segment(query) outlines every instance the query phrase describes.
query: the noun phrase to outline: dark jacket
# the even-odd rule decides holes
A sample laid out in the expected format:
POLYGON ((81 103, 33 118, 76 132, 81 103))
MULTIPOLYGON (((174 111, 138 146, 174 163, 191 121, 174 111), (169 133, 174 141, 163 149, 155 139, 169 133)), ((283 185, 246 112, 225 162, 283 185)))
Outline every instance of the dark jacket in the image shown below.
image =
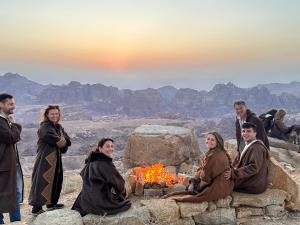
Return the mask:
POLYGON ((45 122, 39 127, 38 133, 37 154, 33 170, 32 177, 32 184, 29 197, 29 204, 33 206, 42 206, 46 204, 56 204, 60 195, 63 179, 62 157, 61 154, 66 152, 68 148, 71 144, 70 138, 69 137, 60 124, 54 124, 51 122, 45 122), (66 146, 59 148, 56 143, 59 142, 63 135, 66 141, 66 146))
POLYGON ((106 215, 114 214, 128 210, 131 206, 130 201, 125 199, 126 194, 125 187, 125 181, 119 173, 112 162, 112 159, 102 153, 97 152, 92 154, 90 160, 83 169, 80 174, 82 178, 83 182, 82 190, 76 200, 72 208, 73 209, 78 211, 83 216, 87 214, 106 215))
MULTIPOLYGON (((256 138, 262 141, 269 150, 269 143, 268 138, 266 133, 262 122, 261 119, 258 118, 255 113, 254 114, 251 110, 247 109, 246 114, 246 122, 250 122, 256 125, 256 130, 257 133, 256 138)), ((241 133, 241 129, 238 118, 237 120, 236 118, 236 122, 235 124, 236 128, 236 132, 237 146, 239 146, 242 139, 241 133)))
POLYGON ((237 157, 233 163, 232 176, 230 177, 234 180, 235 186, 235 190, 241 192, 249 193, 254 194, 258 194, 263 192, 267 189, 268 183, 268 169, 269 151, 263 143, 259 140, 252 144, 242 156, 242 158, 237 157))
POLYGON ((16 147, 16 143, 20 140, 20 136, 22 128, 20 124, 12 123, 10 126, 6 119, 0 116, 0 212, 4 213, 7 212, 12 212, 16 210, 16 184, 17 186, 16 180, 17 162, 20 166, 16 147))

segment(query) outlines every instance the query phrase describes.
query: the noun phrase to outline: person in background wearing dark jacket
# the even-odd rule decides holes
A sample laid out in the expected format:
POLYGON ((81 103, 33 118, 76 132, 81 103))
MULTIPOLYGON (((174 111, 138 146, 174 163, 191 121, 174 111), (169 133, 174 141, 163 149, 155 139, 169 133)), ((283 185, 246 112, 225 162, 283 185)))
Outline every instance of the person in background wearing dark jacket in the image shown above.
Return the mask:
POLYGON ((255 113, 254 113, 249 109, 247 109, 246 103, 243 101, 237 101, 235 102, 234 103, 234 107, 236 114, 237 115, 235 124, 236 128, 237 149, 240 154, 243 149, 244 149, 245 145, 245 143, 242 137, 242 127, 243 123, 248 122, 255 124, 256 128, 256 138, 262 141, 267 148, 269 149, 269 142, 262 121, 257 117, 255 113))
POLYGON ((38 133, 37 154, 32 175, 32 184, 29 197, 29 204, 33 206, 32 211, 33 214, 39 214, 44 212, 42 206, 46 204, 47 210, 63 208, 64 204, 58 204, 63 181, 63 177, 62 158, 61 154, 66 152, 71 143, 70 138, 59 122, 61 118, 61 112, 59 106, 55 105, 49 105, 44 112, 38 133))
POLYGON ((19 159, 17 147, 16 143, 20 141, 20 136, 22 128, 21 125, 17 124, 14 119, 12 115, 15 108, 15 102, 12 95, 5 94, 0 94, 0 224, 4 224, 4 220, 3 213, 9 213, 11 223, 12 222, 17 221, 21 221, 20 204, 23 200, 23 175, 22 170, 19 159))
POLYGON ((271 128, 270 137, 272 137, 287 141, 289 141, 290 138, 289 137, 294 128, 298 126, 299 125, 286 126, 283 121, 286 114, 286 111, 282 109, 281 109, 277 111, 274 117, 274 120, 271 128))
POLYGON ((97 149, 91 152, 86 160, 86 164, 80 174, 82 178, 83 182, 82 190, 78 196, 72 208, 72 209, 78 211, 83 217, 87 214, 106 215, 116 214, 128 210, 131 206, 130 201, 126 199, 125 181, 124 180, 112 162, 112 156, 114 149, 113 139, 108 138, 104 138, 99 141, 97 149))

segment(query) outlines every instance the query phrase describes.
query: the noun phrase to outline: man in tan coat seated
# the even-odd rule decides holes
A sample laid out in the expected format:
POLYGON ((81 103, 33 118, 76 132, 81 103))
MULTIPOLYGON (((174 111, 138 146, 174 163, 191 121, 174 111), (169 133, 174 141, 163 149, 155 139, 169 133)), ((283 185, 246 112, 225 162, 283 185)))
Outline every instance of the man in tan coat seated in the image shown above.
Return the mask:
POLYGON ((261 140, 256 140, 256 125, 249 122, 247 122, 242 125, 242 134, 245 144, 246 144, 243 150, 238 155, 232 164, 232 169, 228 170, 223 176, 227 179, 232 179, 234 182, 234 190, 241 192, 249 193, 254 194, 258 194, 263 192, 267 189, 268 183, 268 167, 269 153, 267 148, 261 140))

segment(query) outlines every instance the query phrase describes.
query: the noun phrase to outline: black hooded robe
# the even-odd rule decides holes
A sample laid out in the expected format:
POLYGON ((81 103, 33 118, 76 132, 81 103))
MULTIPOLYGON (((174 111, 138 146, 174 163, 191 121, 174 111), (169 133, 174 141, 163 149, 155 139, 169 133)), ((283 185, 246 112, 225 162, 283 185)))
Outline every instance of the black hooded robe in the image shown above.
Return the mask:
POLYGON ((87 214, 105 215, 116 214, 128 210, 131 206, 130 201, 125 199, 126 194, 125 187, 125 181, 117 170, 113 163, 111 158, 102 153, 96 152, 91 155, 91 159, 87 163, 83 169, 80 174, 82 178, 83 182, 82 190, 76 200, 72 208, 73 210, 77 210, 83 216, 87 214))

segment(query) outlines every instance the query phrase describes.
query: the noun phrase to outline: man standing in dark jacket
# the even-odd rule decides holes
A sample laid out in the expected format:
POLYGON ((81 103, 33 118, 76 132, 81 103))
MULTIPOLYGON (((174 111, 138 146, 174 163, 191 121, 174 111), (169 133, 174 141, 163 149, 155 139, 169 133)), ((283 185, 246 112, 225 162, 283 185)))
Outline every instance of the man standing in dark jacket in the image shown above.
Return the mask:
POLYGON ((23 196, 23 176, 21 166, 19 160, 16 144, 20 139, 21 129, 22 129, 20 125, 16 123, 12 115, 15 108, 15 103, 12 95, 6 94, 0 94, 0 224, 4 224, 3 217, 3 213, 9 213, 11 222, 17 221, 21 221, 20 206, 20 202, 22 202, 23 196))
POLYGON ((242 137, 242 130, 241 128, 244 122, 249 122, 253 123, 256 127, 256 138, 262 141, 267 148, 269 149, 269 142, 262 122, 251 110, 247 109, 246 103, 243 101, 238 101, 234 102, 234 107, 236 114, 237 115, 235 124, 236 128, 236 135, 238 152, 240 153, 244 148, 245 147, 245 143, 242 137))

